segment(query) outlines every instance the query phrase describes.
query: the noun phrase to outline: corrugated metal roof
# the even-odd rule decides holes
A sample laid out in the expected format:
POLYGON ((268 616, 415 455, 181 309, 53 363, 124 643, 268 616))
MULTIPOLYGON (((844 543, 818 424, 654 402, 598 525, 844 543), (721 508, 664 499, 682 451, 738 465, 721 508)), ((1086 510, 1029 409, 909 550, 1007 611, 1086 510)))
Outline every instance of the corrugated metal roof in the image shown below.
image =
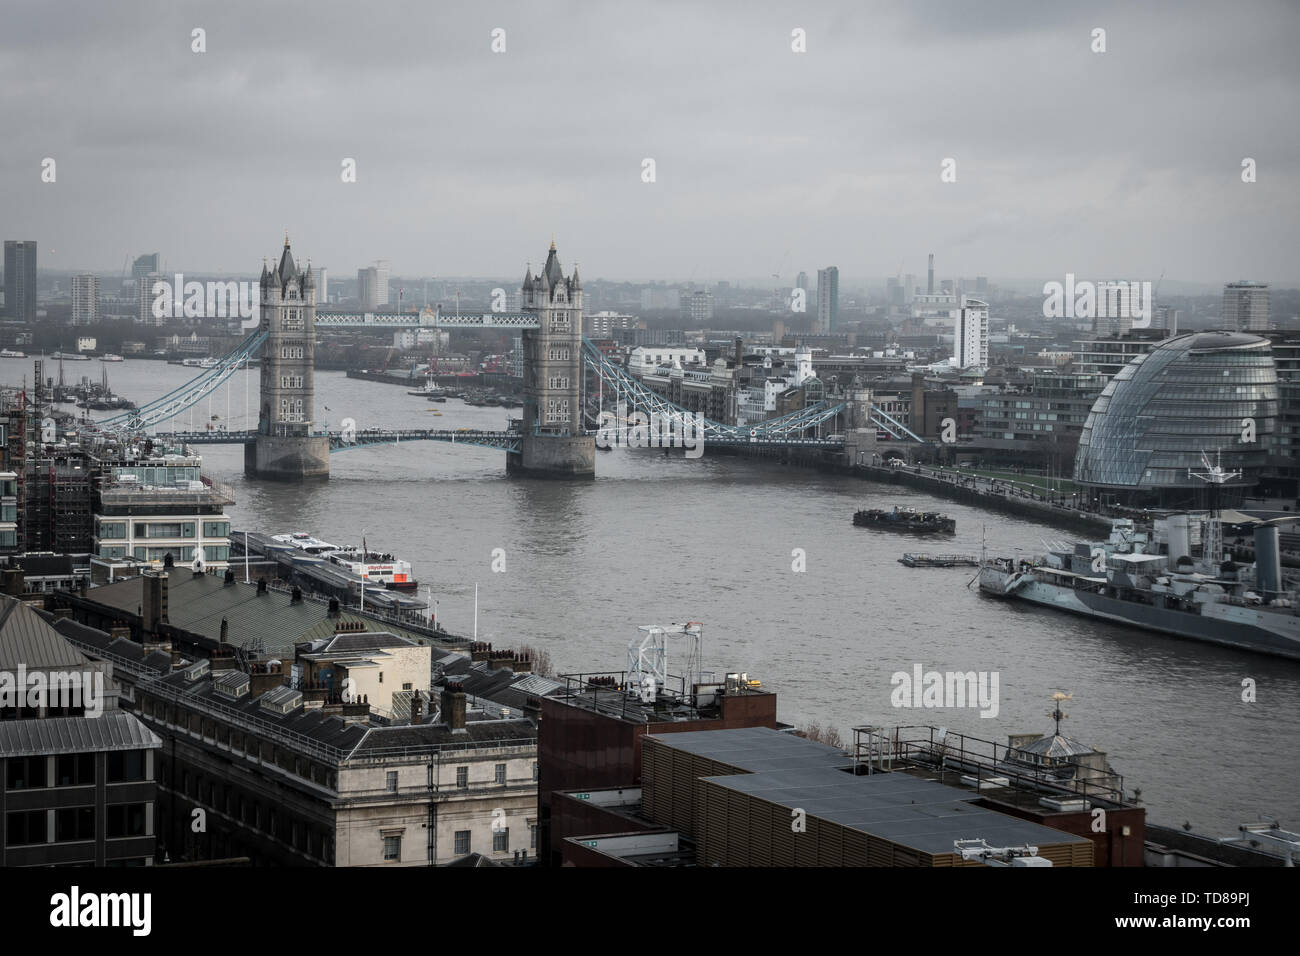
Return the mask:
POLYGON ((530 674, 512 685, 512 690, 537 696, 544 696, 564 687, 562 682, 537 674, 530 674))
POLYGON ((0 721, 0 756, 9 757, 31 755, 115 751, 162 747, 162 740, 133 715, 123 711, 110 711, 97 718, 77 717, 0 721))
POLYGON ((29 668, 83 667, 88 660, 32 609, 20 601, 4 595, 0 607, 0 670, 15 670, 20 664, 29 668))

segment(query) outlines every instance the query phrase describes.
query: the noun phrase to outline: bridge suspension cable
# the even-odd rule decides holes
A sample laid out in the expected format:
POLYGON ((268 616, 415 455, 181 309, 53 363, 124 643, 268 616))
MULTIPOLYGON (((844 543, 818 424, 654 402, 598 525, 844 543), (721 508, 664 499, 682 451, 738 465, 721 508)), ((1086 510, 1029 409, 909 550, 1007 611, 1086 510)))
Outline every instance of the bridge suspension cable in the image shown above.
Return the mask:
MULTIPOLYGON (((845 409, 845 403, 822 401, 783 416, 747 425, 730 425, 703 418, 704 440, 716 443, 795 443, 818 440, 805 438, 806 431, 832 418, 845 409)), ((691 413, 664 398, 620 367, 609 361, 591 341, 583 337, 583 353, 587 364, 614 393, 616 399, 622 399, 637 411, 654 414, 661 420, 667 420, 682 428, 691 413)))
POLYGON ((266 331, 258 330, 245 339, 240 345, 198 376, 162 396, 136 408, 113 416, 99 423, 99 427, 110 430, 117 429, 144 430, 172 418, 189 409, 228 380, 239 367, 244 367, 266 340, 268 335, 266 331))

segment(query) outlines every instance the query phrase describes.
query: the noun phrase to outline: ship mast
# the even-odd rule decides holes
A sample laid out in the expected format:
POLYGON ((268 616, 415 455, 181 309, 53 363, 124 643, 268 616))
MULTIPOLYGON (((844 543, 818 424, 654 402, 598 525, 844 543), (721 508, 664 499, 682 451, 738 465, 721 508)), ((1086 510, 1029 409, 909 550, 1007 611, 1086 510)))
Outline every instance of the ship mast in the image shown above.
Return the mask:
POLYGON ((1241 471, 1226 472, 1221 465, 1221 450, 1216 452, 1216 463, 1211 465, 1207 455, 1202 450, 1201 457, 1206 471, 1201 474, 1188 469, 1188 476, 1197 478, 1206 482, 1209 495, 1209 517, 1206 523, 1206 537, 1203 557, 1212 573, 1217 577, 1219 572, 1219 564, 1222 559, 1222 532, 1220 516, 1220 487, 1232 479, 1243 475, 1241 471))

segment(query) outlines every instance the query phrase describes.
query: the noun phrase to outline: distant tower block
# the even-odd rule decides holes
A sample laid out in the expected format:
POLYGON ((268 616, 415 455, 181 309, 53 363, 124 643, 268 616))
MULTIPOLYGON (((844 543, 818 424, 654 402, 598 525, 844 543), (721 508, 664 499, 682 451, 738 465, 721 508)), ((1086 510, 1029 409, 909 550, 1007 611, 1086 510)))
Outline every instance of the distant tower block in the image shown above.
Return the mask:
POLYGON ((513 475, 558 478, 592 478, 595 473, 594 436, 585 434, 582 412, 583 365, 581 340, 583 297, 577 267, 569 278, 564 278, 553 241, 543 270, 535 277, 528 268, 522 286, 523 310, 537 314, 539 328, 523 332, 525 398, 520 452, 507 454, 507 472, 513 475))
POLYGON ((273 271, 264 266, 260 282, 260 328, 268 333, 261 355, 259 420, 256 439, 245 445, 245 472, 249 477, 286 480, 329 477, 329 437, 313 434, 314 398, 314 365, 316 286, 310 269, 300 272, 291 254, 287 234, 279 265, 273 271))

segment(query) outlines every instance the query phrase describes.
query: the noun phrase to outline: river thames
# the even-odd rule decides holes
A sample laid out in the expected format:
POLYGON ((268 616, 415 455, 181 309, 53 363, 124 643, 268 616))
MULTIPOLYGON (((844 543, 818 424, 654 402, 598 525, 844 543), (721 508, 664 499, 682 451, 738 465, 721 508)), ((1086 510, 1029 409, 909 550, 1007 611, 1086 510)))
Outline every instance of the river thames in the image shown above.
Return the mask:
MULTIPOLYGON (((334 453, 330 480, 301 486, 244 479, 241 446, 202 447, 207 475, 233 485, 238 502, 228 509, 235 528, 277 533, 302 530, 337 544, 367 543, 410 560, 422 587, 429 584, 443 626, 462 635, 473 629, 475 583, 479 586, 478 637, 504 647, 522 641, 547 649, 559 671, 623 670, 638 625, 702 620, 705 670, 746 672, 777 693, 781 719, 801 725, 814 720, 846 733, 852 725, 936 725, 1005 744, 1008 733, 1051 731, 1052 692, 1072 692, 1063 731, 1106 753, 1128 789, 1139 788, 1152 821, 1213 837, 1235 836, 1238 824, 1266 819, 1300 830, 1300 664, 1156 635, 984 597, 970 583, 975 569, 906 569, 897 560, 909 548, 978 554, 983 535, 991 552, 1041 551, 1043 539, 1070 539, 1063 530, 859 479, 707 453, 695 461, 648 451, 598 453, 596 480, 574 483, 507 479, 504 452, 419 441, 334 453), (894 708, 890 678, 919 664, 926 670, 996 672, 999 692, 997 716, 981 717, 977 709, 894 708), (956 537, 938 546, 851 525, 854 509, 898 504, 943 510, 957 520, 956 537), (1241 699, 1247 678, 1257 683, 1256 702, 1241 699), (505 571, 493 572, 493 549, 504 550, 505 571), (801 549, 807 570, 792 570, 801 549)), ((318 423, 353 418, 359 427, 505 427, 506 409, 429 403, 397 386, 351 380, 334 371, 316 373, 318 423)), ((113 389, 140 403, 190 379, 195 371, 154 361, 132 360, 107 366, 113 389)), ((194 427, 248 428, 243 395, 258 388, 256 371, 240 374, 193 413, 194 427)), ((11 385, 32 374, 31 360, 3 359, 0 376, 11 385)), ((66 363, 65 378, 100 377, 100 362, 66 363)), ((669 671, 679 673, 687 648, 670 645, 669 671)))

